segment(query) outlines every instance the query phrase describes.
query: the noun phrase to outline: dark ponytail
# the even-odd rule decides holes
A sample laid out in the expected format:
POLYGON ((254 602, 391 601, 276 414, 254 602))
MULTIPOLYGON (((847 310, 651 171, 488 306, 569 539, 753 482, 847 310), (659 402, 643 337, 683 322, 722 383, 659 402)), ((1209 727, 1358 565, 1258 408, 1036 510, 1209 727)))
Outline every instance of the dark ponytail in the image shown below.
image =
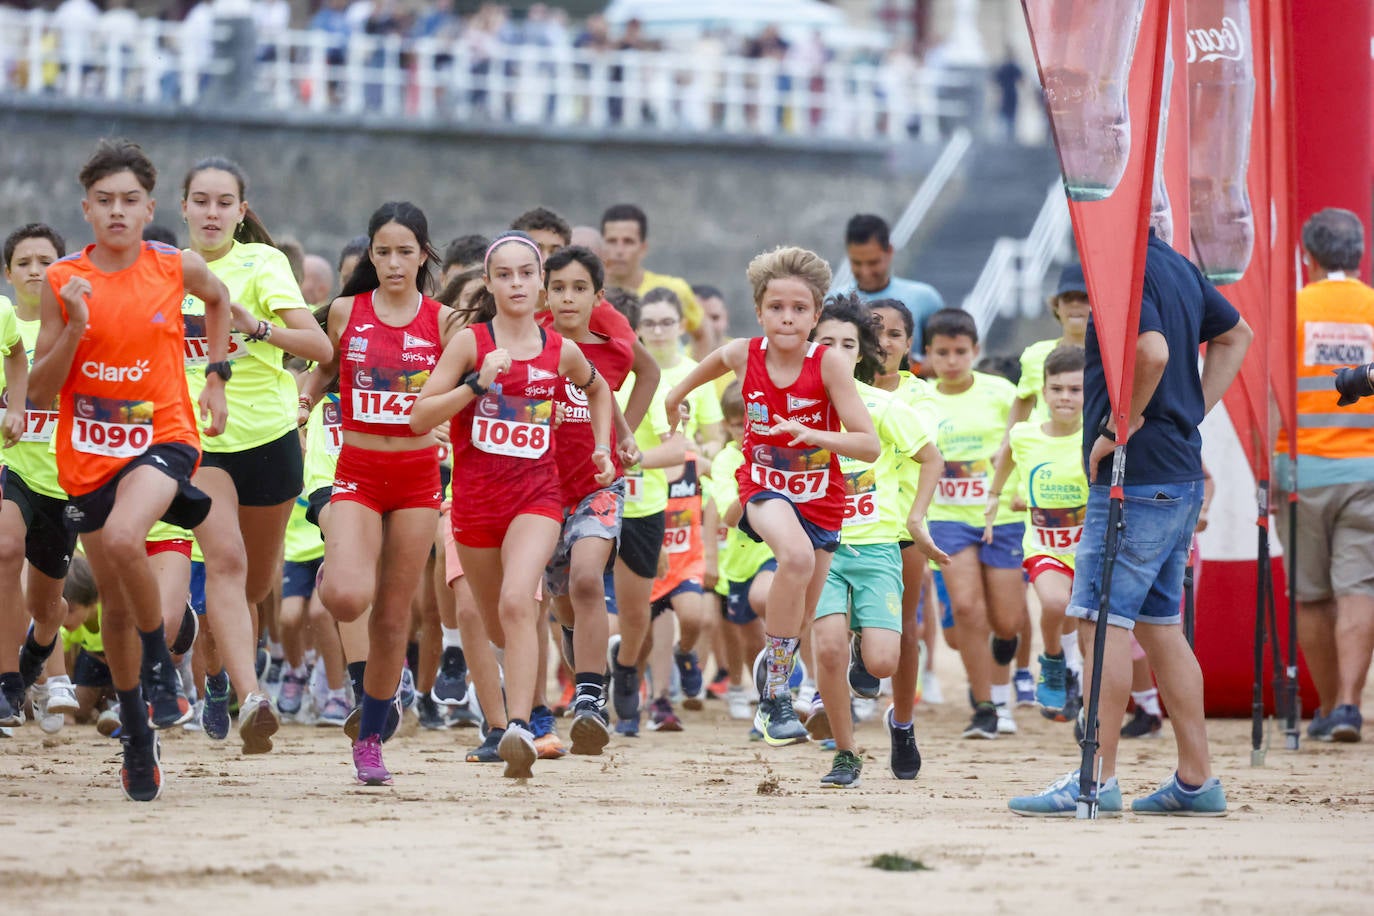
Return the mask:
MULTIPOLYGON (((417 274, 416 282, 417 290, 424 295, 430 295, 434 282, 434 266, 437 262, 438 254, 430 239, 427 220, 422 211, 411 202, 392 202, 384 203, 370 218, 367 233, 369 248, 378 231, 384 226, 394 222, 410 230, 426 258, 417 274)), ((377 289, 380 283, 375 267, 368 254, 363 254, 351 275, 345 282, 339 297, 353 296, 377 289)))

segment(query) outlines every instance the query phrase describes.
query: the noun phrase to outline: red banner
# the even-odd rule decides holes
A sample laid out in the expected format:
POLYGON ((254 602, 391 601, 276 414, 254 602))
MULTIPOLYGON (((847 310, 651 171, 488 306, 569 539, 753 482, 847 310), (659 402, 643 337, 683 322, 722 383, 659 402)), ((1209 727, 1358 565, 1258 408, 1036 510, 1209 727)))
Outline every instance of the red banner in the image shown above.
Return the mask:
POLYGON ((1150 214, 1169 11, 1168 0, 1022 0, 1064 178, 1075 238, 1083 267, 1120 444, 1130 435, 1126 418, 1131 396, 1148 224, 1150 214))
POLYGON ((1187 31, 1186 4, 1181 0, 1173 0, 1170 5, 1168 54, 1172 65, 1171 84, 1168 90, 1167 123, 1160 126, 1165 132, 1162 163, 1156 163, 1156 169, 1161 169, 1171 208, 1171 237, 1166 241, 1187 258, 1190 253, 1189 121, 1189 90, 1187 76, 1187 31))
POLYGON ((1282 427, 1287 430, 1290 457, 1296 458, 1296 383, 1297 373, 1295 297, 1299 274, 1297 260, 1297 205, 1294 169, 1296 161, 1292 86, 1293 62, 1290 38, 1291 22, 1290 0, 1265 0, 1269 3, 1271 73, 1273 80, 1273 97, 1271 107, 1269 161, 1270 189, 1274 202, 1274 252, 1270 266, 1270 319, 1269 334, 1270 384, 1282 427))

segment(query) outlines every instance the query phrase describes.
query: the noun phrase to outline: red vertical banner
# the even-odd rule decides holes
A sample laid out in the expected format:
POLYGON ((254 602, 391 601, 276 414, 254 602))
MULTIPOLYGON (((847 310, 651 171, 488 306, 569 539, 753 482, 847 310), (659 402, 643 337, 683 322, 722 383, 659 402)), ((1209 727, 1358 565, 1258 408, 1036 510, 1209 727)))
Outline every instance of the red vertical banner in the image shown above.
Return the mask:
MULTIPOLYGON (((1267 340, 1270 315, 1271 200, 1269 167, 1270 129, 1270 73, 1267 0, 1188 0, 1190 115, 1190 171, 1193 256, 1199 267, 1217 284, 1262 341, 1267 340)), ((1267 345, 1249 348, 1236 383, 1225 393, 1224 402, 1257 481, 1269 479, 1269 353, 1267 345)))
POLYGON ((1077 247, 1081 258, 1120 443, 1124 443, 1129 433, 1126 415, 1130 400, 1161 105, 1169 0, 1022 0, 1061 165, 1077 247))
POLYGON ((1166 106, 1161 121, 1161 148, 1156 164, 1156 184, 1151 225, 1164 240, 1186 257, 1190 254, 1189 125, 1189 92, 1187 74, 1188 41, 1185 0, 1174 0, 1170 3, 1169 24, 1166 106), (1168 208, 1167 222, 1160 216, 1162 205, 1167 202, 1168 208), (1167 197, 1161 202, 1161 189, 1167 197))

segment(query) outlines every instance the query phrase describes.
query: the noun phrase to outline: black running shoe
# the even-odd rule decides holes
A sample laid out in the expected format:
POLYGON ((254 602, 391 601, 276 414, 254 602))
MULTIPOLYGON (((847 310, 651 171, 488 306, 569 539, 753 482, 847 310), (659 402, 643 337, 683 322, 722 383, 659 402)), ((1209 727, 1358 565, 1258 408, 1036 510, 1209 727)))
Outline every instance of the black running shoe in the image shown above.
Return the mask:
POLYGON ((1144 738, 1155 738, 1160 736, 1162 732, 1162 718, 1145 712, 1141 707, 1137 706, 1132 719, 1123 725, 1120 732, 1120 737, 1129 739, 1144 738))
POLYGON ((184 693, 179 674, 168 656, 146 667, 141 678, 144 696, 147 702, 154 727, 158 729, 171 728, 188 722, 194 714, 194 708, 184 693))
POLYGON ((640 673, 637 667, 622 665, 618 661, 613 664, 612 679, 612 699, 617 719, 624 721, 638 721, 640 713, 640 673))
POLYGON ((123 764, 121 768, 122 788, 127 798, 133 801, 152 801, 159 797, 162 786, 159 739, 156 733, 150 731, 143 735, 136 737, 125 734, 120 740, 123 746, 123 764))
POLYGON ((891 747, 890 756, 890 769, 896 779, 903 780, 916 780, 921 768, 922 759, 918 748, 913 725, 906 728, 896 728, 893 724, 893 708, 889 707, 884 716, 884 722, 889 734, 891 747))
POLYGON ((850 636, 850 661, 848 669, 848 682, 855 695, 861 698, 873 700, 879 696, 881 688, 881 680, 870 673, 864 664, 861 649, 861 634, 855 633, 850 636))
POLYGON ((438 705, 429 694, 421 694, 417 701, 417 713, 420 726, 428 730, 440 730, 446 728, 448 723, 442 714, 438 705))
POLYGON ((990 638, 990 646, 993 659, 996 664, 1000 666, 1009 664, 1014 661, 1019 644, 1019 634, 1009 639, 1001 639, 994 634, 990 638))
POLYGON ((996 738, 998 733, 998 719, 996 706, 990 702, 984 702, 976 705, 971 721, 961 735, 965 738, 984 739, 991 740, 996 738))
POLYGON ((198 635, 199 627, 199 618, 188 599, 177 634, 169 648, 172 655, 177 656, 183 655, 192 648, 198 635))
POLYGON ((778 747, 807 742, 810 738, 807 730, 796 715, 793 705, 793 699, 789 691, 785 690, 771 698, 761 699, 758 705, 754 721, 754 728, 759 731, 768 745, 778 747))
POLYGON ((502 759, 499 754, 498 748, 506 730, 502 728, 493 728, 488 731, 482 744, 468 752, 465 758, 466 762, 473 763, 501 763, 502 759))
POLYGON ((17 707, 11 703, 8 694, 0 689, 0 727, 14 727, 21 726, 24 721, 22 706, 17 707))
POLYGON ((462 648, 451 646, 443 649, 440 665, 430 695, 434 703, 447 707, 458 706, 466 701, 468 688, 466 659, 462 648))
POLYGON ((583 697, 575 701, 573 708, 573 721, 569 731, 571 743, 571 753, 577 755, 600 755, 611 738, 603 710, 599 708, 595 700, 589 697, 583 697))
POLYGON ((822 787, 831 788, 847 788, 859 786, 862 767, 862 761, 855 753, 845 750, 840 750, 834 754, 831 771, 820 779, 822 787))

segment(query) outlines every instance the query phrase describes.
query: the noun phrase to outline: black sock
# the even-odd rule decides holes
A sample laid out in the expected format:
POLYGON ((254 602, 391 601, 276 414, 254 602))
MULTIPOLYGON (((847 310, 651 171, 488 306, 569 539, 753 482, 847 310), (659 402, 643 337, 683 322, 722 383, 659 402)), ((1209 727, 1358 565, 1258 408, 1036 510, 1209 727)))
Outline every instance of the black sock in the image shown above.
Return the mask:
POLYGON ((151 732, 146 703, 144 699, 140 683, 132 689, 127 691, 117 690, 116 694, 120 704, 120 716, 123 733, 132 737, 139 737, 151 732))
POLYGON ((43 662, 46 662, 50 657, 55 647, 57 641, 56 637, 49 643, 45 646, 38 643, 34 640, 34 632, 31 628, 27 633, 25 639, 25 648, 27 652, 43 662))
POLYGON ((1182 780, 1176 773, 1175 778, 1178 785, 1184 792, 1191 793, 1196 793, 1203 787, 1200 785, 1193 785, 1182 780))
POLYGON ((420 648, 418 642, 408 642, 405 656, 412 673, 418 672, 419 668, 419 656, 420 648))
POLYGON ((351 681, 356 702, 360 705, 365 694, 363 683, 366 661, 348 662, 347 667, 348 676, 351 681))
POLYGON ((512 718, 508 722, 508 729, 518 727, 522 728, 529 732, 529 726, 527 720, 512 718))
POLYGON ((164 627, 160 622, 153 631, 137 630, 142 644, 142 671, 151 674, 155 665, 164 661, 170 664, 170 656, 165 639, 164 627))

